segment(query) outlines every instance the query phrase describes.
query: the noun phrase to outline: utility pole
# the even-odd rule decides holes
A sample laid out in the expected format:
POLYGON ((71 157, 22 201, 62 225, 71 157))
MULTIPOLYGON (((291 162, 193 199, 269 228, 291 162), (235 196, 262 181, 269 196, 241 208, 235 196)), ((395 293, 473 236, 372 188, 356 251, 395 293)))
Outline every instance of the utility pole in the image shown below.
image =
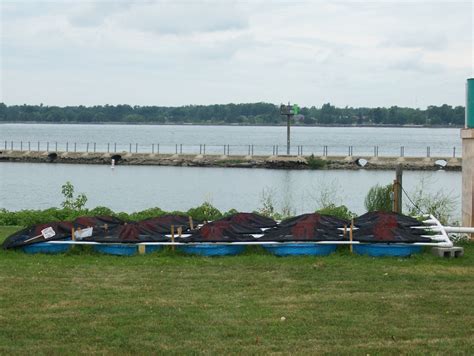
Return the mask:
POLYGON ((288 102, 288 105, 281 104, 280 109, 280 114, 286 116, 287 118, 287 155, 290 155, 291 142, 290 141, 290 129, 291 119, 294 115, 298 114, 299 107, 295 103, 292 107, 289 102, 288 102))

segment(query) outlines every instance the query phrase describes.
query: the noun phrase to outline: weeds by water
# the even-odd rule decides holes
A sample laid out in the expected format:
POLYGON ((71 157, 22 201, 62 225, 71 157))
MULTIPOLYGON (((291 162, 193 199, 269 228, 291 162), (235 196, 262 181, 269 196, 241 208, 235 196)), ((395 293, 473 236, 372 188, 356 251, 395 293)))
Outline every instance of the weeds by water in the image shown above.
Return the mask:
POLYGON ((367 194, 364 203, 365 207, 369 212, 374 211, 383 211, 388 212, 392 211, 392 205, 393 187, 392 183, 384 186, 376 185, 371 188, 367 194))
POLYGON ((449 223, 454 224, 453 217, 453 213, 458 202, 458 200, 453 196, 452 192, 448 192, 443 190, 439 190, 433 193, 429 193, 426 188, 429 186, 433 186, 435 182, 430 177, 422 177, 419 183, 415 189, 410 195, 405 197, 405 205, 408 215, 416 216, 422 214, 431 214, 437 217, 440 222, 445 225, 449 223))
POLYGON ((317 169, 322 169, 326 167, 327 163, 326 161, 315 157, 314 154, 311 154, 306 160, 309 168, 312 169, 316 170, 317 169))

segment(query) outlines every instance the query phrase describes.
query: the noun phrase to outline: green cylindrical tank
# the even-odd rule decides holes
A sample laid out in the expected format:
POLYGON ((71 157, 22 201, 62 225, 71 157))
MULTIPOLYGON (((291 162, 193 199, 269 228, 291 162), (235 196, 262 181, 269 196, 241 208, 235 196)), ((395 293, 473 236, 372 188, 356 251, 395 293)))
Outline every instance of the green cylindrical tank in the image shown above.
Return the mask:
POLYGON ((474 78, 467 79, 466 92, 466 128, 474 128, 474 78))

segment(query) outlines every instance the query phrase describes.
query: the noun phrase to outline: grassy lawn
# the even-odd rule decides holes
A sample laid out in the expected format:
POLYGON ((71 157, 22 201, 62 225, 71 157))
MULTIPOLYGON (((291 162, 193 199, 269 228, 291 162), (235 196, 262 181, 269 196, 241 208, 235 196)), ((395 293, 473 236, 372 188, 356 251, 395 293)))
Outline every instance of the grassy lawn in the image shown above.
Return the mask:
MULTIPOLYGON (((472 354, 474 345, 474 244, 465 245, 465 257, 452 260, 436 258, 427 253, 407 259, 359 257, 340 251, 333 256, 317 258, 311 257, 280 258, 264 253, 256 248, 241 256, 217 258, 178 256, 170 252, 132 257, 103 256, 78 249, 65 255, 29 255, 13 251, 0 251, 0 354, 97 353, 105 354, 196 353, 221 354, 229 353, 368 354, 430 353, 449 354, 472 354)), ((0 227, 0 241, 16 229, 0 227)))

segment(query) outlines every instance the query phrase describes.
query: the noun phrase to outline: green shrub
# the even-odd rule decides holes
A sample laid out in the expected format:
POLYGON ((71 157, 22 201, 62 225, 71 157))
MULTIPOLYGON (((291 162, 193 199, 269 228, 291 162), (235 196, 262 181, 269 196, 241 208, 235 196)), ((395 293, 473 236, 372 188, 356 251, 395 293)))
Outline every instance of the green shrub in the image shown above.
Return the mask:
POLYGON ((2 209, 0 211, 0 225, 11 226, 17 225, 18 226, 28 226, 57 221, 71 221, 80 216, 87 215, 88 211, 84 210, 79 211, 77 210, 51 208, 43 210, 23 210, 12 212, 2 209))
POLYGON ((393 185, 389 184, 385 186, 378 185, 371 187, 365 198, 364 205, 368 212, 373 211, 381 211, 392 212, 392 186, 393 185))
POLYGON ((134 221, 138 221, 153 218, 162 216, 168 213, 157 207, 153 208, 152 208, 137 212, 132 213, 128 215, 128 219, 134 221))
POLYGON ((129 214, 124 212, 121 212, 114 214, 114 216, 124 221, 129 221, 131 220, 129 214))
POLYGON ((89 210, 88 209, 88 214, 94 216, 113 216, 116 214, 110 208, 106 207, 99 206, 89 210))
POLYGON ((233 215, 238 213, 240 212, 235 209, 230 209, 230 210, 224 213, 223 216, 224 217, 232 216, 233 215))
POLYGON ((11 212, 3 208, 1 209, 0 210, 0 225, 5 226, 12 226, 17 224, 15 224, 16 220, 16 217, 14 212, 11 212))
POLYGON ((194 208, 189 209, 187 213, 187 215, 191 216, 194 220, 210 221, 219 219, 223 217, 222 213, 208 202, 204 202, 201 206, 194 208))
POLYGON ((321 169, 326 167, 326 161, 318 158, 315 158, 314 154, 310 154, 312 155, 310 156, 306 159, 308 167, 311 169, 321 169))
MULTIPOLYGON (((196 220, 203 220, 207 221, 219 219, 223 217, 222 213, 209 203, 205 203, 200 206, 191 209, 187 212, 176 211, 172 212, 167 212, 157 207, 129 214, 122 212, 117 213, 106 207, 97 207, 93 209, 76 210, 66 209, 51 208, 43 210, 32 210, 10 211, 4 209, 0 209, 0 225, 7 226, 29 226, 57 221, 72 221, 81 216, 96 216, 105 215, 114 216, 125 221, 138 221, 161 216, 167 214, 171 214, 187 216, 191 216, 196 220)), ((237 210, 230 210, 227 214, 235 213, 237 210)))
POLYGON ((327 215, 337 217, 343 219, 350 220, 356 216, 356 214, 352 212, 344 205, 336 206, 335 204, 331 204, 329 205, 316 211, 318 213, 323 215, 327 215))

